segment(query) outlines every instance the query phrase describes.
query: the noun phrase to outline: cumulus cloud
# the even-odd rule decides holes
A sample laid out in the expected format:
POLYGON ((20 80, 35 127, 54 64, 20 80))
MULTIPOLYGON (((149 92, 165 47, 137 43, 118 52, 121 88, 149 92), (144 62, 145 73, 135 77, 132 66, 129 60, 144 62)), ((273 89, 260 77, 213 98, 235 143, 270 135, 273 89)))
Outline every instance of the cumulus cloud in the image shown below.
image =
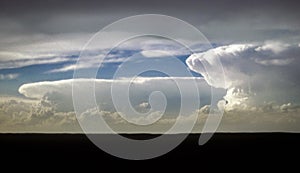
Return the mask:
POLYGON ((10 98, 4 99, 1 97, 2 102, 0 102, 0 128, 1 132, 79 132, 81 131, 77 123, 76 118, 74 112, 62 112, 56 111, 55 106, 46 100, 32 100, 16 98, 10 98))
POLYGON ((149 107, 149 103, 148 102, 144 102, 138 105, 140 108, 148 108, 149 107))
MULTIPOLYGON (((0 108, 0 132, 54 132, 63 133, 67 132, 76 133, 82 133, 83 131, 77 122, 77 118, 82 119, 92 119, 91 117, 103 116, 103 118, 112 129, 120 133, 139 133, 143 132, 148 133, 161 133, 169 129, 176 121, 177 116, 165 116, 163 117, 153 124, 146 126, 140 126, 129 123, 124 119, 120 115, 118 112, 110 111, 105 111, 98 108, 94 108, 87 110, 77 117, 73 111, 63 112, 57 110, 55 105, 45 98, 40 100, 31 100, 19 98, 9 98, 1 97, 0 108)), ((224 132, 236 132, 267 131, 287 131, 294 132, 299 131, 300 115, 299 117, 300 106, 295 104, 289 103, 278 105, 272 103, 268 103, 263 107, 248 109, 244 109, 226 110, 218 130, 224 132)), ((192 132, 201 132, 201 131, 206 120, 211 106, 206 105, 194 113, 199 117, 192 132)), ((154 115, 149 117, 146 119, 136 119, 133 121, 140 123, 145 123, 152 122, 158 118, 154 115)), ((182 117, 182 126, 191 121, 194 115, 182 117)), ((101 129, 100 133, 106 133, 105 128, 101 129)), ((180 129, 177 133, 181 133, 180 129)))
POLYGON ((237 132, 241 131, 252 132, 275 132, 299 132, 300 130, 298 124, 300 123, 299 108, 299 104, 294 104, 288 103, 282 104, 277 104, 273 102, 265 103, 257 106, 238 108, 225 111, 222 121, 222 123, 219 129, 221 131, 228 131, 226 130, 237 132))
POLYGON ((281 104, 289 102, 299 103, 299 89, 298 68, 300 64, 300 58, 299 60, 300 50, 296 44, 278 43, 267 42, 263 44, 236 44, 218 47, 202 53, 191 55, 186 61, 190 69, 203 75, 206 81, 213 87, 222 87, 228 90, 225 98, 228 102, 225 109, 243 109, 247 107, 258 106, 270 102, 281 104), (206 73, 202 61, 208 61, 212 64, 219 59, 223 65, 223 69, 214 69, 214 76, 222 75, 224 69, 225 81, 226 86, 222 86, 217 80, 213 79, 206 73))

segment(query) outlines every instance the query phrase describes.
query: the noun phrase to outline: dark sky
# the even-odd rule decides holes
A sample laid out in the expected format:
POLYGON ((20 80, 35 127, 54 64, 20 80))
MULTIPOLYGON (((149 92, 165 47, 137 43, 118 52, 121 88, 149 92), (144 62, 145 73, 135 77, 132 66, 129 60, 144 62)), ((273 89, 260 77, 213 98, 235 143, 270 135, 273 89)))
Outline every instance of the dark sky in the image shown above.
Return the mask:
POLYGON ((50 1, 11 1, 5 0, 0 2, 0 19, 1 23, 0 30, 1 33, 12 33, 16 34, 25 33, 44 33, 49 34, 79 32, 94 32, 111 23, 118 19, 138 14, 157 13, 173 16, 186 21, 197 27, 207 35, 209 39, 214 39, 228 42, 237 41, 252 41, 277 37, 289 37, 299 32, 300 21, 299 1, 283 1, 277 0, 269 1, 265 0, 261 1, 241 1, 237 0, 207 1, 198 0, 176 1, 167 0, 163 1, 157 0, 146 1, 134 0, 118 1, 114 0, 106 1, 77 1, 60 1, 56 0, 50 1))

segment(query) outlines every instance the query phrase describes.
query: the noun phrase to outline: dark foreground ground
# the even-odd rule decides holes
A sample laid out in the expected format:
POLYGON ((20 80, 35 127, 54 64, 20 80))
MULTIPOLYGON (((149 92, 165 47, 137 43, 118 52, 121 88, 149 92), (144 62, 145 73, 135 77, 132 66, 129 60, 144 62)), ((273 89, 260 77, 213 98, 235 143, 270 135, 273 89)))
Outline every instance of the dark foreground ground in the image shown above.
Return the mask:
MULTIPOLYGON (((48 169, 58 166, 64 166, 74 169, 92 167, 103 167, 113 164, 112 168, 118 168, 120 164, 125 163, 125 165, 133 169, 136 164, 140 166, 144 164, 144 169, 155 168, 159 165, 163 165, 177 169, 182 169, 186 167, 199 169, 206 168, 218 168, 219 165, 226 165, 226 168, 233 169, 243 165, 244 169, 256 169, 260 166, 268 167, 273 169, 278 167, 285 168, 289 168, 300 165, 300 134, 284 133, 246 133, 242 134, 236 133, 220 133, 215 135, 203 146, 199 146, 198 143, 199 134, 188 135, 188 138, 175 149, 167 154, 157 158, 141 162, 134 162, 117 158, 106 153, 96 147, 85 135, 71 134, 0 134, 0 141, 1 165, 4 166, 9 163, 16 165, 24 164, 26 168, 36 167, 34 165, 44 166, 48 169)), ((128 135, 130 138, 141 139, 155 137, 150 135, 141 134, 139 135, 128 135)), ((105 134, 99 137, 105 138, 105 134)))

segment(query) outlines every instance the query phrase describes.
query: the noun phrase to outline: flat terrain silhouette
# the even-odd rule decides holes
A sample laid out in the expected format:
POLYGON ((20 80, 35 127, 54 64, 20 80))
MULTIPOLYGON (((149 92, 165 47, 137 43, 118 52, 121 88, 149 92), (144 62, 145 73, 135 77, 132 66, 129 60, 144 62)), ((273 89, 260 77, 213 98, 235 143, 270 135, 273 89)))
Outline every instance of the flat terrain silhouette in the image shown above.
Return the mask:
MULTIPOLYGON (((172 151, 158 158, 148 160, 141 163, 146 163, 155 162, 159 164, 174 163, 196 163, 204 166, 209 164, 216 165, 219 163, 231 165, 237 163, 246 165, 249 164, 253 165, 271 163, 275 165, 283 165, 292 164, 299 160, 294 158, 300 157, 300 134, 294 133, 217 133, 203 146, 198 145, 199 134, 191 134, 176 148, 172 151)), ((106 153, 98 148, 83 134, 0 134, 0 146, 1 158, 7 162, 14 162, 17 160, 22 160, 22 162, 46 163, 53 162, 57 164, 67 163, 71 164, 92 165, 96 165, 108 163, 126 163, 130 161, 117 158, 106 153)), ((122 134, 125 136, 136 139, 147 139, 156 137, 158 135, 142 134, 122 134)), ((105 139, 107 135, 99 135, 99 138, 105 139)), ((172 164, 169 166, 177 166, 172 164)))

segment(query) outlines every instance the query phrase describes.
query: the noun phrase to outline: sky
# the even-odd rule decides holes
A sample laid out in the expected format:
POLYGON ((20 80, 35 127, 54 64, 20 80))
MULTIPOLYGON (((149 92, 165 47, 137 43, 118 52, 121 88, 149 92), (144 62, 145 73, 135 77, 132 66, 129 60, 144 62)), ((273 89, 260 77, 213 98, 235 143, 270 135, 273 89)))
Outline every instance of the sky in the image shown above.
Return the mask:
MULTIPOLYGON (((299 2, 295 0, 279 1, 280 0, 242 2, 237 0, 212 1, 172 0, 160 1, 156 0, 146 1, 129 0, 120 2, 115 0, 105 1, 65 1, 40 1, 32 0, 21 2, 2 0, 0 4, 0 133, 13 132, 38 132, 79 133, 83 131, 77 121, 92 116, 101 116, 117 132, 137 132, 160 133, 171 128, 179 115, 183 117, 182 127, 187 126, 194 116, 199 117, 192 132, 201 132, 210 110, 225 100, 224 114, 218 131, 223 132, 300 132, 300 91, 299 87, 300 43, 300 19, 299 2), (204 43, 193 44, 193 48, 197 52, 192 52, 173 40, 156 36, 147 36, 130 39, 114 48, 105 56, 109 48, 109 41, 126 35, 123 29, 115 30, 110 33, 111 38, 105 38, 106 44, 96 44, 85 50, 86 55, 80 64, 76 66, 77 61, 84 46, 96 32, 119 19, 142 14, 162 14, 178 18, 191 24, 203 33, 211 45, 204 43), (146 65, 150 67, 155 66, 173 72, 171 76, 154 70, 141 73, 133 80, 129 89, 131 106, 139 113, 151 112, 147 117, 130 114, 125 121, 122 117, 122 111, 127 111, 127 106, 115 107, 110 87, 115 85, 117 94, 123 95, 122 89, 129 77, 123 73, 115 80, 114 75, 127 64, 134 71, 146 65), (87 84, 94 83, 97 108, 89 107, 76 116, 72 98, 72 86, 74 82, 81 88, 78 97, 84 99, 89 93, 90 89, 87 84), (198 107, 190 112, 180 112, 181 92, 186 93, 187 105, 192 107, 194 97, 199 94, 190 88, 197 86, 201 100, 198 107), (223 69, 212 69, 208 75, 202 62, 207 62, 213 66, 220 61, 223 69), (89 77, 96 70, 97 74, 95 80, 88 77, 73 80, 74 70, 89 77), (160 110, 162 105, 165 109, 162 120, 160 112, 151 111, 153 106, 160 110), (154 91, 160 91, 166 95, 154 94, 152 104, 149 98, 154 91), (101 68, 97 71, 99 58, 104 58, 101 68), (177 88, 176 81, 180 82, 185 87, 177 88), (180 68, 186 69, 187 73, 179 73, 180 68), (131 123, 140 123, 145 125, 138 126, 131 123), (224 83, 219 77, 224 74, 224 83), (215 98, 211 99, 213 89, 215 98), (165 106, 162 100, 168 102, 165 106)), ((187 37, 185 41, 192 41, 193 35, 182 30, 187 37)), ((169 28, 170 32, 179 28, 169 28)), ((136 32, 144 26, 138 26, 136 32)), ((98 130, 105 133, 105 128, 98 130)))

